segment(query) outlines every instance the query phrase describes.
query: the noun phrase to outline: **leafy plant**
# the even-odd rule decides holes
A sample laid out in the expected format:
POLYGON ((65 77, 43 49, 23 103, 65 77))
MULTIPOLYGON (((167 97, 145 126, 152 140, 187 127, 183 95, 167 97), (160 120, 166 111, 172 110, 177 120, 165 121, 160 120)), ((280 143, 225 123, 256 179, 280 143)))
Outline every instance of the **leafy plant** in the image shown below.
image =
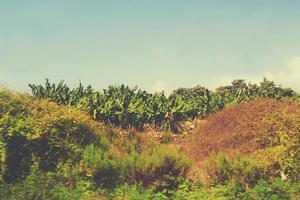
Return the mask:
POLYGON ((198 86, 191 88, 180 88, 172 92, 168 98, 163 92, 159 93, 151 94, 141 90, 136 87, 130 88, 124 85, 118 86, 110 86, 102 92, 97 92, 93 90, 91 86, 83 87, 81 82, 77 88, 71 89, 62 81, 58 84, 51 84, 47 78, 45 86, 32 84, 28 84, 35 99, 48 99, 62 105, 67 105, 88 111, 93 118, 100 121, 127 129, 134 128, 138 130, 143 130, 145 126, 149 125, 157 129, 162 129, 177 132, 181 131, 180 122, 190 120, 200 117, 206 117, 215 112, 227 106, 259 98, 269 98, 280 99, 289 97, 293 98, 296 94, 293 90, 276 86, 274 83, 264 78, 260 84, 248 84, 243 80, 234 80, 231 85, 217 88, 215 92, 211 91, 204 87, 198 86))

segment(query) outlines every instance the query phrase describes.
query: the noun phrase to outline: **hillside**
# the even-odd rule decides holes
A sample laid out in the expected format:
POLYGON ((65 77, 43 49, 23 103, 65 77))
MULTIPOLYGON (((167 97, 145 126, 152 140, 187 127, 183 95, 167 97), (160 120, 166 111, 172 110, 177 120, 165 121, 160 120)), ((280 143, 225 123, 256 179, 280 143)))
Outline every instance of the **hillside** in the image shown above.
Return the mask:
POLYGON ((6 89, 0 89, 0 199, 104 199, 127 199, 123 196, 133 193, 149 193, 147 199, 151 199, 155 194, 152 190, 159 192, 165 189, 176 189, 180 183, 178 178, 184 178, 186 173, 190 166, 189 161, 183 154, 177 152, 175 148, 169 145, 161 145, 142 138, 134 131, 124 131, 110 126, 106 126, 93 120, 86 112, 66 106, 61 106, 47 100, 35 100, 29 95, 10 91, 6 89))
POLYGON ((197 160, 201 160, 210 155, 220 152, 238 151, 248 154, 269 147, 269 144, 265 141, 267 137, 271 137, 275 140, 279 131, 287 131, 287 136, 296 138, 300 136, 300 106, 290 101, 280 101, 263 99, 253 101, 230 107, 214 114, 205 120, 200 121, 198 128, 186 138, 183 144, 184 149, 197 160))
POLYGON ((212 184, 215 179, 224 179, 224 172, 235 174, 230 168, 230 164, 239 168, 236 175, 241 177, 247 174, 241 172, 251 165, 251 161, 247 160, 243 160, 244 155, 252 159, 262 167, 265 168, 265 172, 270 176, 293 179, 298 181, 300 172, 299 168, 300 150, 300 106, 290 101, 281 101, 262 99, 251 101, 252 102, 243 103, 227 108, 222 111, 216 113, 206 119, 201 121, 196 129, 179 143, 179 149, 189 155, 195 162, 193 169, 189 176, 193 179, 212 184), (243 164, 237 164, 235 160, 240 160, 243 164))
MULTIPOLYGON (((13 92, 7 89, 0 89, 0 199, 51 199, 72 199, 91 200, 100 199, 131 200, 153 200, 172 199, 176 200, 227 199, 290 199, 294 200, 299 199, 300 189, 299 178, 300 170, 300 107, 296 104, 289 100, 261 99, 244 102, 229 104, 224 109, 215 112, 205 119, 198 119, 198 126, 184 135, 180 132, 170 132, 166 129, 160 127, 152 129, 156 134, 151 134, 148 130, 141 132, 133 127, 121 126, 94 118, 88 110, 81 106, 65 105, 53 102, 46 98, 35 98, 27 94, 13 92)), ((171 120, 176 124, 182 121, 171 120)), ((124 99, 119 93, 118 99, 124 99)), ((178 105, 169 104, 174 108, 178 105)), ((52 93, 54 97, 60 97, 52 93)), ((177 99, 182 97, 172 97, 177 99)), ((81 101, 77 99, 79 105, 81 101)))

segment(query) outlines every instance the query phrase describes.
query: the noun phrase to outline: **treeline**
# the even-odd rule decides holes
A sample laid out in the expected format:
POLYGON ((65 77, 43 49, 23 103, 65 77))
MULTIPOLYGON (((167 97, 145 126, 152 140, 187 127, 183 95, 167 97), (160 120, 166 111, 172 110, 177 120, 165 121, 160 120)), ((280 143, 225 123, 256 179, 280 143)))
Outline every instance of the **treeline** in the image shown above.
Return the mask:
POLYGON ((259 98, 270 98, 279 100, 285 98, 296 98, 297 94, 292 89, 279 86, 265 78, 258 84, 246 83, 245 80, 234 80, 231 85, 219 87, 214 92, 202 86, 198 86, 191 88, 181 88, 174 90, 168 97, 162 92, 152 94, 136 87, 132 88, 124 85, 118 86, 110 86, 102 91, 95 91, 90 85, 85 87, 80 83, 78 87, 71 89, 62 80, 59 84, 51 83, 46 79, 45 85, 29 84, 34 98, 39 99, 48 99, 62 105, 66 105, 83 109, 89 112, 95 120, 121 127, 122 128, 134 128, 138 130, 142 130, 148 126, 158 129, 162 129, 177 132, 181 130, 180 122, 209 116, 210 114, 220 110, 227 106, 259 98))

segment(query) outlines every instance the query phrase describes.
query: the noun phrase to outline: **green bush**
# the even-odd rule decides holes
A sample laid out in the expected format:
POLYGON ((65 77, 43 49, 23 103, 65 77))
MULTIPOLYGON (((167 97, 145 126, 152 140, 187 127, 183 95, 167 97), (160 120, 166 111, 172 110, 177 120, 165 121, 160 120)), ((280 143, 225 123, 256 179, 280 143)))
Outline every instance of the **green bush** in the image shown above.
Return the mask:
POLYGON ((252 186, 256 184, 258 180, 264 178, 266 175, 266 169, 264 169, 263 165, 257 161, 245 155, 238 153, 230 154, 232 155, 226 154, 221 153, 216 156, 211 158, 207 161, 206 165, 206 169, 209 176, 209 181, 211 185, 226 184, 230 183, 231 181, 235 181, 245 186, 252 186))
POLYGON ((47 101, 35 101, 30 97, 26 95, 14 94, 8 91, 0 91, 0 105, 1 109, 0 128, 0 165, 1 179, 8 183, 13 183, 24 179, 29 172, 32 162, 39 162, 39 166, 42 171, 54 171, 59 162, 71 159, 75 163, 79 161, 82 151, 87 144, 94 143, 98 143, 102 131, 101 127, 83 112, 74 110, 66 107, 62 107, 47 101))
POLYGON ((0 192, 0 199, 7 200, 16 200, 20 199, 33 200, 47 199, 52 200, 80 199, 82 195, 92 190, 92 185, 78 176, 74 176, 65 177, 58 173, 52 172, 43 172, 39 170, 37 165, 33 165, 30 173, 24 180, 14 184, 2 184, 0 192))
POLYGON ((160 198, 157 198, 155 193, 151 190, 149 189, 145 189, 137 185, 126 185, 125 183, 125 185, 115 188, 115 189, 111 195, 109 195, 111 199, 116 200, 157 200, 160 198))
POLYGON ((190 164, 186 157, 179 153, 173 148, 165 146, 156 145, 148 147, 140 152, 133 147, 130 151, 121 151, 117 149, 109 150, 107 149, 106 151, 101 148, 94 145, 89 145, 85 150, 83 154, 82 166, 82 170, 87 177, 91 177, 98 186, 111 187, 124 183, 133 184, 140 184, 144 186, 149 186, 161 190, 165 188, 172 189, 176 188, 178 184, 178 177, 184 176, 189 168, 190 164))
POLYGON ((237 182, 233 180, 234 181, 231 181, 225 185, 218 185, 215 187, 211 188, 211 189, 209 193, 208 199, 215 200, 254 200, 254 199, 249 190, 245 187, 237 182))
POLYGON ((259 142, 265 146, 269 147, 272 151, 273 162, 276 167, 278 165, 277 174, 284 173, 287 177, 289 179, 296 181, 300 181, 300 122, 299 115, 283 110, 283 111, 274 114, 274 115, 266 117, 262 122, 272 127, 270 130, 261 130, 266 135, 259 142))
POLYGON ((188 170, 190 166, 189 160, 182 154, 181 154, 173 148, 168 146, 163 145, 157 146, 149 147, 145 149, 139 154, 135 152, 129 153, 125 159, 126 167, 126 175, 127 179, 133 178, 137 183, 142 183, 143 186, 151 186, 157 189, 161 190, 164 188, 173 189, 177 187, 178 183, 177 178, 185 175, 188 170))
POLYGON ((95 182, 98 187, 108 187, 110 188, 123 181, 122 180, 120 169, 118 165, 118 159, 108 151, 108 149, 97 147, 93 144, 90 144, 85 150, 83 154, 83 159, 81 163, 80 163, 82 167, 82 171, 84 172, 85 176, 89 177, 95 182))
POLYGON ((292 184, 291 182, 279 180, 280 179, 277 179, 273 180, 267 180, 269 181, 264 180, 260 180, 256 186, 254 187, 254 191, 258 199, 264 200, 262 199, 280 200, 299 199, 300 197, 300 191, 299 182, 297 185, 296 183, 292 184))
POLYGON ((172 194, 171 199, 176 200, 200 200, 207 199, 208 197, 208 196, 205 192, 202 186, 186 180, 183 180, 183 181, 178 187, 172 194))

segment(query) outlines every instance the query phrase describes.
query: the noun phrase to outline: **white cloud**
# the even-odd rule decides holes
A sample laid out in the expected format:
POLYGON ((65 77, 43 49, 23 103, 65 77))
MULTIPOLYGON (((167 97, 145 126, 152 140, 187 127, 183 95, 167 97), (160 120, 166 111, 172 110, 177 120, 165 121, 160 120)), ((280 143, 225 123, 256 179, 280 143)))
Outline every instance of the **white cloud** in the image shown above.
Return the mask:
POLYGON ((166 93, 164 94, 169 94, 171 91, 171 89, 166 81, 162 80, 159 80, 153 84, 151 88, 150 87, 151 92, 159 92, 163 91, 166 93))
POLYGON ((263 75, 266 77, 271 80, 275 81, 277 83, 282 85, 286 87, 290 87, 293 89, 299 90, 300 88, 300 56, 297 56, 290 59, 286 62, 286 66, 280 71, 274 72, 267 72, 263 75))
POLYGON ((277 73, 269 73, 271 80, 271 78, 277 82, 282 84, 282 85, 294 88, 298 90, 300 89, 300 56, 299 56, 291 58, 287 61, 286 68, 281 71, 277 73))
POLYGON ((215 88, 223 85, 227 85, 231 83, 232 80, 237 79, 244 79, 247 81, 245 82, 257 83, 262 81, 263 77, 265 77, 270 80, 274 81, 276 84, 281 85, 284 87, 291 87, 291 88, 299 91, 300 89, 300 56, 296 56, 288 60, 282 70, 269 72, 265 72, 261 74, 243 75, 235 75, 237 76, 229 75, 223 75, 221 74, 217 75, 214 82, 210 84, 210 88, 215 88))

